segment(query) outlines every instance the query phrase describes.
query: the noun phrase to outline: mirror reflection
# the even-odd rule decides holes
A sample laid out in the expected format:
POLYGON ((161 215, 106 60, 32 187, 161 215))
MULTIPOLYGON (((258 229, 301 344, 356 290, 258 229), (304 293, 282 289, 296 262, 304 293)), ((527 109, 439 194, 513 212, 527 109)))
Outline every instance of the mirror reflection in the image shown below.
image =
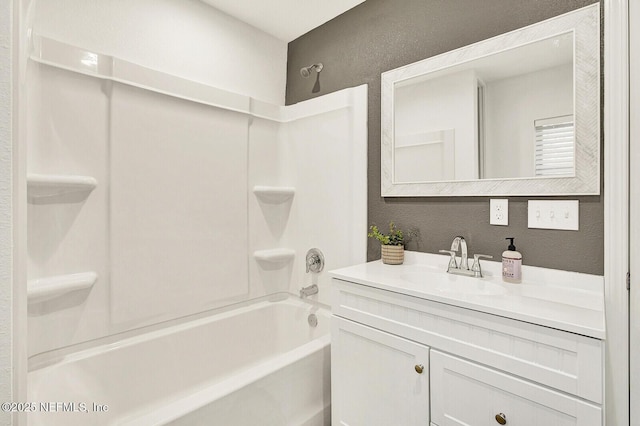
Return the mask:
POLYGON ((394 83, 393 180, 397 183, 409 183, 490 179, 575 176, 574 107, 574 35, 572 31, 394 83))

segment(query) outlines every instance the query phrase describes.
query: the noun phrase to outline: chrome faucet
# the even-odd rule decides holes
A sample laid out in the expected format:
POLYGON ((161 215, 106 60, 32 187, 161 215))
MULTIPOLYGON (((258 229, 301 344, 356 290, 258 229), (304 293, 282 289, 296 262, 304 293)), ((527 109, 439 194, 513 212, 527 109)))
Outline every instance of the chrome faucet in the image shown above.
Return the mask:
POLYGON ((468 262, 468 250, 466 240, 461 236, 456 236, 452 242, 450 250, 438 250, 442 253, 447 253, 451 255, 447 269, 447 273, 482 278, 482 272, 480 263, 480 259, 483 258, 489 259, 493 258, 492 256, 480 254, 474 254, 474 261, 471 269, 469 269, 468 262), (456 257, 458 250, 460 250, 460 263, 459 266, 456 257))
POLYGON ((317 285, 316 284, 312 284, 312 285, 305 287, 301 288, 300 291, 300 297, 303 298, 313 295, 318 293, 319 290, 317 285))
POLYGON ((465 270, 469 270, 468 263, 468 250, 466 240, 461 236, 456 236, 453 240, 451 246, 451 251, 457 252, 460 245, 460 254, 461 262, 459 268, 465 270))

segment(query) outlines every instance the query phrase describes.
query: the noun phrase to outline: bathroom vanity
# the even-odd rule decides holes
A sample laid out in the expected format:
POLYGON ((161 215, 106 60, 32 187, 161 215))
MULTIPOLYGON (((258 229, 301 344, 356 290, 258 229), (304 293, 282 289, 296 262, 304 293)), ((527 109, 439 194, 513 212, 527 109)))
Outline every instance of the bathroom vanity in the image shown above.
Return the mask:
POLYGON ((603 278, 598 276, 523 266, 523 284, 502 283, 499 262, 483 262, 483 279, 447 274, 448 256, 407 252, 405 264, 398 266, 385 265, 378 261, 332 271, 332 425, 433 425, 569 425, 592 426, 603 425, 604 378, 604 338, 605 334, 603 278))

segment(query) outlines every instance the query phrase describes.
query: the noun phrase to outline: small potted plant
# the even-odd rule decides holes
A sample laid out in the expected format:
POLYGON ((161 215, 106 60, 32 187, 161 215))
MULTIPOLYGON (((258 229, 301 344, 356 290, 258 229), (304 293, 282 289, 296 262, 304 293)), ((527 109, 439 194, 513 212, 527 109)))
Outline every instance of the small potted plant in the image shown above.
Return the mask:
MULTIPOLYGON (((396 228, 394 222, 390 222, 388 235, 381 233, 378 227, 375 225, 370 226, 370 233, 367 233, 369 237, 377 239, 381 243, 382 261, 384 264, 397 265, 402 264, 404 260, 404 248, 405 236, 402 230, 396 228)), ((406 237, 413 235, 410 231, 406 237)))

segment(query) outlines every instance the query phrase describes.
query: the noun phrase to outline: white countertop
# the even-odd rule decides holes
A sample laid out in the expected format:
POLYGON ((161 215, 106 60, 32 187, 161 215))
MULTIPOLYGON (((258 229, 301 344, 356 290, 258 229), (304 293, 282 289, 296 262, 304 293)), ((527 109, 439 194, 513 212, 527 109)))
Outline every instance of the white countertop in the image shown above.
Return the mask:
POLYGON ((605 339, 604 292, 604 278, 600 276, 528 266, 522 266, 523 280, 521 284, 504 283, 501 279, 501 262, 481 261, 484 278, 465 277, 446 273, 449 256, 406 251, 404 265, 386 265, 379 261, 370 262, 330 271, 333 278, 419 298, 497 315, 583 335, 600 339, 605 339))

